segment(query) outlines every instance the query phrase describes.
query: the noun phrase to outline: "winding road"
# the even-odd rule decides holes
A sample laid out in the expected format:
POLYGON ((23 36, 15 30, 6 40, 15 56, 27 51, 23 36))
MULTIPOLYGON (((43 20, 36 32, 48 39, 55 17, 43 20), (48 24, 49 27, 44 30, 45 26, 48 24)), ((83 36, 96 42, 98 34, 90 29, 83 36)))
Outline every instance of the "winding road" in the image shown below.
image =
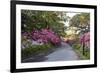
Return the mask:
POLYGON ((22 61, 25 62, 41 62, 54 61, 62 61, 75 60, 79 60, 79 57, 78 56, 71 46, 66 43, 62 42, 61 44, 62 45, 57 48, 56 49, 56 50, 49 54, 43 57, 36 57, 38 58, 31 57, 25 60, 22 61))
POLYGON ((78 60, 79 58, 75 51, 66 43, 62 42, 62 44, 61 42, 62 46, 56 49, 59 49, 55 51, 47 56, 46 55, 47 60, 44 61, 63 61, 74 60, 78 60))

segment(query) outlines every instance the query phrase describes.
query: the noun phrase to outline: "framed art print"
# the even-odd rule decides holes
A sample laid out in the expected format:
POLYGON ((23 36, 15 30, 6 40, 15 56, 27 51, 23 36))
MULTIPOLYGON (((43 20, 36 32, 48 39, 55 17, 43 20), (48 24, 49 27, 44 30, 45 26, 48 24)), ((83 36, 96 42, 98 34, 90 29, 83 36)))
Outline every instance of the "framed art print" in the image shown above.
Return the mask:
POLYGON ((11 1, 11 47, 11 72, 17 72, 36 71, 49 70, 68 69, 83 68, 96 67, 97 65, 97 7, 92 5, 85 5, 71 4, 51 3, 41 2, 21 1, 11 1))

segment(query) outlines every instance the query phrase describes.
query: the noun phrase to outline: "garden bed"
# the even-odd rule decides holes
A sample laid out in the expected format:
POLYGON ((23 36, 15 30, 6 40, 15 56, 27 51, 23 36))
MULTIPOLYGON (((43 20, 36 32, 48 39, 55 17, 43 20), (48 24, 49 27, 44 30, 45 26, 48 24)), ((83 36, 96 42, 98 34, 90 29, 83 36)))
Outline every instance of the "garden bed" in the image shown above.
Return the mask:
POLYGON ((72 46, 74 49, 76 53, 77 53, 81 60, 85 60, 90 59, 90 51, 86 48, 85 47, 84 56, 83 54, 83 50, 81 45, 79 44, 73 44, 72 46))
POLYGON ((51 53, 56 50, 57 44, 56 46, 49 43, 48 44, 38 45, 33 45, 28 48, 26 48, 21 51, 22 53, 21 58, 22 56, 22 60, 20 61, 25 62, 33 61, 32 62, 39 60, 39 61, 43 59, 44 59, 45 56, 51 53))

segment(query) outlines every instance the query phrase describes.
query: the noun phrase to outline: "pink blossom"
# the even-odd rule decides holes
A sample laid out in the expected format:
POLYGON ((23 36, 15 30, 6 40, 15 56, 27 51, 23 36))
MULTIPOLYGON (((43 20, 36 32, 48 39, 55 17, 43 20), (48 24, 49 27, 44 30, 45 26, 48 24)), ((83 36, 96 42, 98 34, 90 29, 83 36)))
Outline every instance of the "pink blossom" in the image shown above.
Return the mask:
POLYGON ((80 36, 80 40, 81 44, 83 43, 87 45, 88 47, 90 44, 90 32, 86 32, 88 33, 85 33, 80 36))
POLYGON ((42 40, 40 41, 44 43, 51 42, 53 44, 59 44, 61 41, 59 37, 50 29, 43 29, 39 30, 33 30, 31 36, 32 34, 32 39, 36 41, 40 40, 38 41, 42 40))

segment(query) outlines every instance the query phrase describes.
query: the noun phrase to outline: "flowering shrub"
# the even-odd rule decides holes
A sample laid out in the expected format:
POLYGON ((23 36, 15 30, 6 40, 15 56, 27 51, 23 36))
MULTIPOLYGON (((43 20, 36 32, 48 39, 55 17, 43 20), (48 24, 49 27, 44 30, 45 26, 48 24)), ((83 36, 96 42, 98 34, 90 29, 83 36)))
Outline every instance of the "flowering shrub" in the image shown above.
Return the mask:
POLYGON ((39 43, 48 43, 49 42, 55 45, 60 44, 61 40, 51 29, 46 29, 36 30, 37 29, 34 30, 30 33, 26 32, 22 33, 22 37, 23 36, 28 39, 30 39, 39 43))
POLYGON ((46 43, 50 42, 55 45, 57 44, 60 44, 61 41, 59 37, 50 29, 42 29, 40 30, 33 30, 31 36, 32 34, 31 38, 32 36, 32 39, 38 42, 43 43, 41 42, 46 43))
POLYGON ((80 40, 81 44, 84 44, 82 43, 87 44, 85 45, 89 47, 90 43, 90 32, 86 32, 88 33, 85 33, 80 36, 80 40))

